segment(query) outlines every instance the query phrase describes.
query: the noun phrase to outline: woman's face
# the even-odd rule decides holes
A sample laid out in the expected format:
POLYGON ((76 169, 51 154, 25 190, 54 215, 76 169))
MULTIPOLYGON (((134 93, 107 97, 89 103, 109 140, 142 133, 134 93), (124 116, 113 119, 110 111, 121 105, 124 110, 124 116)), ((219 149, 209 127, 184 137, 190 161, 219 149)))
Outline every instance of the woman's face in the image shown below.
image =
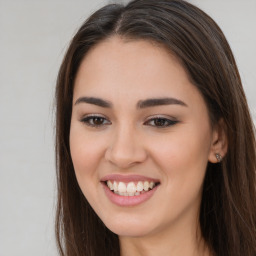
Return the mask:
POLYGON ((167 231, 178 225, 186 228, 195 224, 197 219, 201 200, 202 186, 208 161, 213 157, 212 147, 215 134, 210 125, 209 118, 205 102, 196 87, 191 84, 185 71, 177 59, 163 48, 146 41, 125 41, 116 36, 99 44, 90 50, 82 62, 75 81, 70 136, 70 144, 71 154, 77 180, 84 195, 97 214, 109 229, 121 236, 145 236, 167 231))

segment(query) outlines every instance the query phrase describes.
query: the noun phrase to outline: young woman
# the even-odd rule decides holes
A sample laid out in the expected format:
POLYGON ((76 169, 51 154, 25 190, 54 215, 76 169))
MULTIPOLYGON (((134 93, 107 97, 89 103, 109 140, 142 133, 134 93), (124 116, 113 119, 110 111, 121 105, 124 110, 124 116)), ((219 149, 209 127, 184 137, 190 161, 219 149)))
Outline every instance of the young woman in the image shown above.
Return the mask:
POLYGON ((229 46, 222 32, 212 19, 193 5, 181 0, 135 0, 124 6, 116 4, 108 5, 94 13, 82 26, 73 38, 60 69, 56 89, 57 112, 56 127, 56 143, 58 194, 56 222, 56 233, 60 254, 70 256, 107 255, 111 256, 164 255, 181 256, 185 255, 256 256, 256 158, 255 133, 236 64, 229 46))

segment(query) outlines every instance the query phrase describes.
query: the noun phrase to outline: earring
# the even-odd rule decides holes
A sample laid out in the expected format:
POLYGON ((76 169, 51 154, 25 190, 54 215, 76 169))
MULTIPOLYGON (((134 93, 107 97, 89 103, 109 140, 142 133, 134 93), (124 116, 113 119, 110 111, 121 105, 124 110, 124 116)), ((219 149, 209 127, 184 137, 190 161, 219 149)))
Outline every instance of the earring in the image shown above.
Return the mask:
POLYGON ((215 155, 218 162, 220 163, 222 160, 222 156, 218 153, 215 154, 215 155))

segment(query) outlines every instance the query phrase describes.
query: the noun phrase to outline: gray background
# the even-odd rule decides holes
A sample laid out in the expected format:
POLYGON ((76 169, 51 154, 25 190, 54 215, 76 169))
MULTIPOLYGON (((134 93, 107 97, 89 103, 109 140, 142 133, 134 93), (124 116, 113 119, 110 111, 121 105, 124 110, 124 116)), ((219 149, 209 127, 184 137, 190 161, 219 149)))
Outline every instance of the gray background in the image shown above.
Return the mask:
MULTIPOLYGON (((54 110, 53 95, 57 72, 66 48, 71 38, 88 14, 110 1, 82 0, 69 1, 65 0, 0 0, 0 256, 12 256, 29 255, 46 256, 57 255, 54 237, 54 215, 56 190, 55 179, 54 154, 54 110)), ((255 68, 256 46, 256 0, 191 0, 214 18, 223 30, 232 48, 238 64, 250 107, 255 119, 256 107, 256 73, 255 68)))

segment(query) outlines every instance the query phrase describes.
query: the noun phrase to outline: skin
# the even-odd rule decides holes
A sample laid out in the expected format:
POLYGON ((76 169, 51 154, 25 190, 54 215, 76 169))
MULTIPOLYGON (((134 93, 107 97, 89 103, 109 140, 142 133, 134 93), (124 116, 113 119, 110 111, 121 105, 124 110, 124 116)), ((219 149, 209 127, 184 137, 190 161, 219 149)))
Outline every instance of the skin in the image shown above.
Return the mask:
POLYGON ((199 210, 201 199, 203 182, 208 161, 216 163, 215 153, 220 153, 224 156, 226 148, 225 137, 220 126, 212 127, 210 123, 207 107, 199 91, 190 81, 187 74, 179 61, 162 47, 147 41, 139 40, 127 41, 116 36, 102 42, 88 52, 81 64, 75 81, 70 136, 70 149, 76 175, 80 187, 88 201, 101 219, 110 230, 119 235, 122 256, 131 255, 181 255, 210 255, 200 236, 200 229, 198 223, 199 210), (148 200, 137 206, 123 207, 114 204, 109 200, 104 191, 100 179, 109 174, 136 174, 158 179, 160 184, 153 196, 148 200), (170 97, 182 101, 185 105, 173 104, 154 106, 139 109, 135 107, 140 100, 170 97), (80 97, 96 97, 112 103, 111 109, 84 102, 76 102, 80 97), (168 121, 162 127, 155 119, 164 118, 177 122, 167 127, 168 121), (92 114, 99 116, 104 119, 90 119, 89 123, 83 122, 84 118, 92 114), (95 122, 100 125, 94 127, 95 122))

